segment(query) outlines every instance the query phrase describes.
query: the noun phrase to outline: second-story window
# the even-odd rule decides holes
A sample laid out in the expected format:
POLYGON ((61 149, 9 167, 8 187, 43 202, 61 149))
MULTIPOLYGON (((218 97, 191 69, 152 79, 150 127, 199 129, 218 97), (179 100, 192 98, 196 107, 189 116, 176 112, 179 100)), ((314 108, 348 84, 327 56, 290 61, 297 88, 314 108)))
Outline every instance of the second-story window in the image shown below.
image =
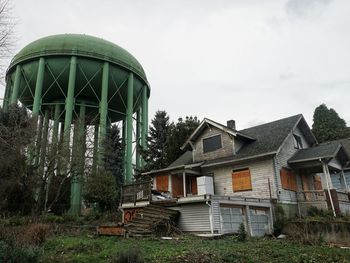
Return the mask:
POLYGON ((203 141, 203 153, 205 153, 217 150, 218 149, 222 148, 221 136, 220 134, 208 138, 204 138, 203 141))
POLYGON ((294 140, 294 147, 297 149, 302 149, 303 147, 302 141, 301 137, 295 134, 293 134, 294 140))

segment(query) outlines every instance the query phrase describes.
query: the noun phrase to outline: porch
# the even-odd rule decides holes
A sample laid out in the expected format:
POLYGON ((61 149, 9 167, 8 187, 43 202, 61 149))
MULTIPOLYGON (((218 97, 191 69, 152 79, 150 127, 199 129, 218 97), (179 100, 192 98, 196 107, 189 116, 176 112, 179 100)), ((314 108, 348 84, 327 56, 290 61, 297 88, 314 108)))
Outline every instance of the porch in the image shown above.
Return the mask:
POLYGON ((300 182, 297 194, 298 207, 300 215, 307 215, 308 211, 311 207, 316 207, 323 210, 331 210, 334 216, 338 216, 344 214, 350 214, 350 201, 349 188, 345 177, 344 170, 347 166, 349 162, 349 157, 340 144, 324 144, 311 148, 303 149, 297 152, 288 162, 293 169, 299 176, 300 182), (338 183, 335 187, 333 183, 335 178, 338 178, 338 183))

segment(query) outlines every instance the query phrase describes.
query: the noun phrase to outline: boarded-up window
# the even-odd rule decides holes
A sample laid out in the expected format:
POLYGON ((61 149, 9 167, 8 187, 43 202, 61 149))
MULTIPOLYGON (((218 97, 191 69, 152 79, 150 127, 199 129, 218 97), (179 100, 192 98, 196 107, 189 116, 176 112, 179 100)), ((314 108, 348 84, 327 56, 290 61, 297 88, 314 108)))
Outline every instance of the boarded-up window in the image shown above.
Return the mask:
POLYGON ((321 176, 319 175, 314 175, 314 186, 315 190, 323 190, 321 179, 321 176))
POLYGON ((203 153, 205 153, 217 150, 218 149, 222 148, 221 135, 218 135, 203 139, 203 153))
POLYGON ((189 177, 190 185, 190 191, 191 191, 190 193, 194 195, 197 195, 197 178, 195 177, 189 177))
POLYGON ((232 176, 232 182, 233 190, 234 192, 243 191, 252 190, 251 177, 250 170, 248 169, 243 169, 245 170, 241 170, 233 171, 232 176))
POLYGON ((286 168, 282 168, 280 172, 280 175, 282 187, 284 189, 293 191, 297 191, 297 185, 296 176, 292 171, 292 170, 286 168))
POLYGON ((167 175, 163 175, 161 176, 157 176, 156 179, 156 186, 157 190, 163 192, 167 192, 168 190, 168 177, 167 175))
POLYGON ((172 196, 175 198, 184 196, 183 187, 183 178, 182 174, 174 174, 171 176, 172 186, 172 196))

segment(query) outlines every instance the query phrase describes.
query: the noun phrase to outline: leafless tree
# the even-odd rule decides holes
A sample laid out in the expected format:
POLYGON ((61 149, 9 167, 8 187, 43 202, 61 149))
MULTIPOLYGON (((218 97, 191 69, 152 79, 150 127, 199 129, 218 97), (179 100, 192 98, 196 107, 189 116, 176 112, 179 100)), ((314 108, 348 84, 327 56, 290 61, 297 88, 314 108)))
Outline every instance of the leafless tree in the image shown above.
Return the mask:
POLYGON ((1 60, 0 65, 1 79, 3 79, 5 68, 6 58, 9 58, 12 54, 13 49, 15 41, 14 32, 14 28, 16 23, 15 19, 11 16, 12 7, 10 4, 9 0, 0 0, 0 56, 1 60))

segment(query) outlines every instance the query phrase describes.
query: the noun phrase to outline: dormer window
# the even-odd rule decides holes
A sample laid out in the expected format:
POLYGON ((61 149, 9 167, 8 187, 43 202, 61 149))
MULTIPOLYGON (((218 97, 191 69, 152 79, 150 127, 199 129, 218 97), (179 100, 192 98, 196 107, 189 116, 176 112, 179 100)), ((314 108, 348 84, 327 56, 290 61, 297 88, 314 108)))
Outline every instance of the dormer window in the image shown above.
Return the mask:
POLYGON ((293 134, 294 140, 294 145, 295 149, 302 149, 303 147, 302 141, 300 136, 299 136, 295 134, 293 134))
POLYGON ((203 144, 203 153, 211 152, 222 148, 222 146, 221 135, 219 134, 214 136, 213 136, 206 138, 205 138, 202 140, 203 144))

